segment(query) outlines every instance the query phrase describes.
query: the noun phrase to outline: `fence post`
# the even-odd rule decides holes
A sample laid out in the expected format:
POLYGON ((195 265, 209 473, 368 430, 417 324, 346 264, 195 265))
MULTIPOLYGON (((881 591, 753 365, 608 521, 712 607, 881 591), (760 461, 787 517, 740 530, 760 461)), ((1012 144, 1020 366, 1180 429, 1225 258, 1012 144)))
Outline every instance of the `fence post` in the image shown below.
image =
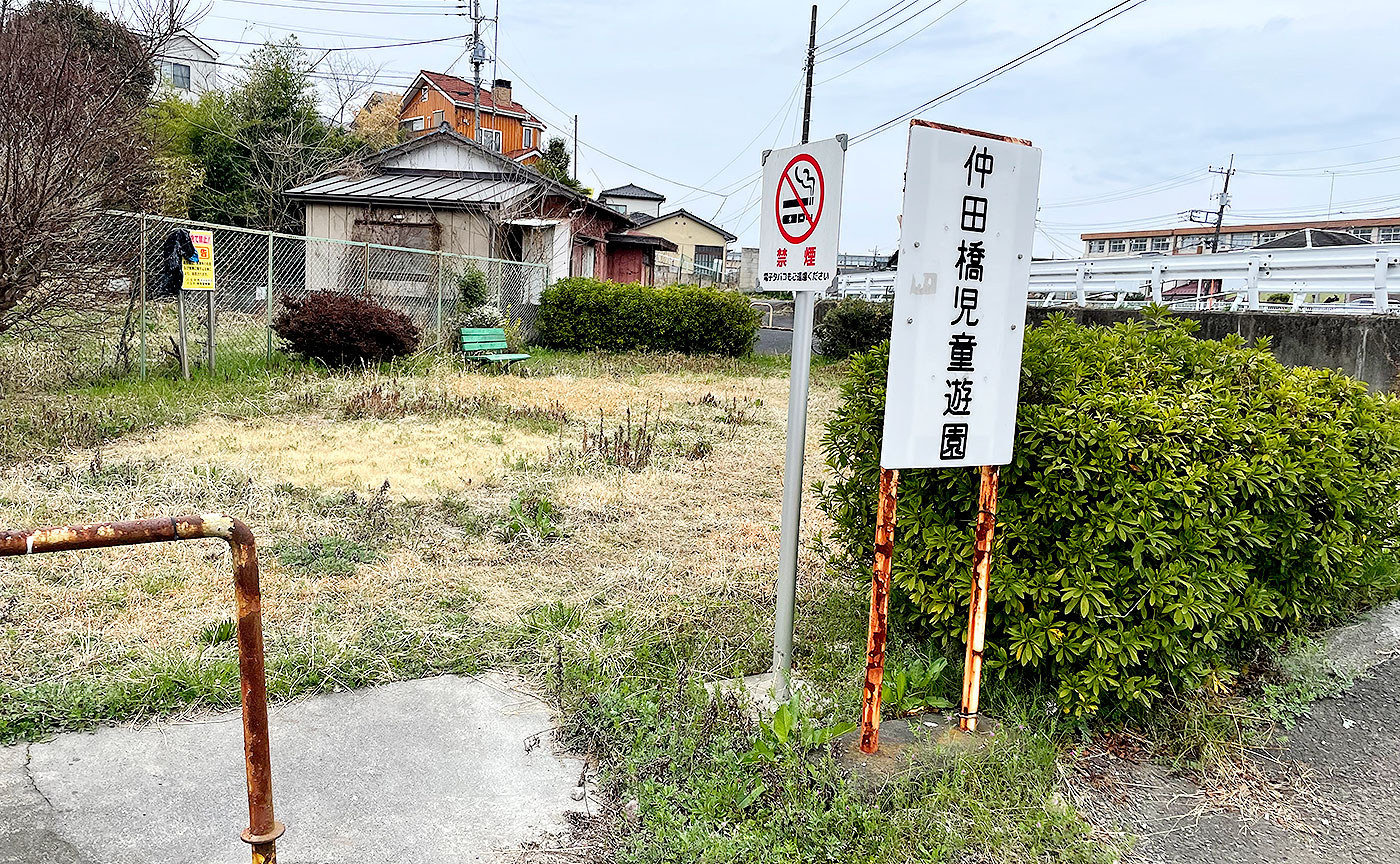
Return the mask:
POLYGON ((364 294, 366 298, 370 294, 370 241, 365 241, 364 248, 364 294))
POLYGON ((1374 283, 1374 313, 1384 313, 1389 311, 1389 293, 1387 285, 1387 279, 1390 253, 1387 249, 1376 255, 1374 283))
POLYGON ((266 317, 266 362, 270 365, 272 361, 273 347, 273 333, 274 287, 275 283, 274 270, 274 234, 270 231, 267 236, 268 253, 267 260, 266 317))
POLYGON ((140 271, 139 280, 139 313, 140 321, 139 344, 139 378, 145 381, 147 374, 147 346, 146 333, 147 327, 146 306, 148 275, 147 246, 147 223, 146 216, 143 212, 140 217, 138 265, 140 271))
POLYGON ((436 260, 436 294, 435 327, 440 346, 445 346, 446 340, 443 324, 443 259, 441 250, 437 250, 435 254, 436 260))
POLYGON ((1246 286, 1248 310, 1253 311, 1260 311, 1259 287, 1258 283, 1259 279, 1260 262, 1258 258, 1250 258, 1246 286))
POLYGON ((216 289, 212 288, 208 291, 207 306, 208 322, 207 331, 206 364, 210 373, 215 372, 216 357, 216 289))

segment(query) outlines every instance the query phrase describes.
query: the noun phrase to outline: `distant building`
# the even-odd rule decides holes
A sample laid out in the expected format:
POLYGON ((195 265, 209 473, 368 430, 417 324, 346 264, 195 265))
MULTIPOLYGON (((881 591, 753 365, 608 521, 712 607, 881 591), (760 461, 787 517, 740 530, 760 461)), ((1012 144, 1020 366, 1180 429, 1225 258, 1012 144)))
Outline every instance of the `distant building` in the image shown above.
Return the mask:
MULTIPOLYGON (((673 253, 677 247, 663 238, 638 233, 626 217, 594 201, 446 128, 377 153, 356 169, 331 172, 285 193, 305 207, 306 236, 360 243, 373 243, 547 265, 549 280, 573 275, 627 282, 652 283, 657 253, 673 253)), ((323 243, 308 251, 308 284, 337 284, 337 273, 355 273, 361 259, 345 255, 345 248, 323 243)), ((534 284, 519 286, 527 302, 536 302, 545 282, 542 275, 534 284)), ((428 271, 395 277, 406 282, 427 280, 428 271)))
POLYGON ((837 264, 838 273, 883 270, 891 269, 891 255, 863 254, 856 254, 838 253, 837 264))
POLYGON ((155 53, 158 66, 157 93, 172 93, 188 101, 197 101, 201 95, 219 86, 219 75, 218 52, 187 30, 179 30, 167 39, 155 53))
POLYGON ((631 183, 621 186, 604 190, 599 194, 597 200, 605 206, 625 215, 634 215, 649 216, 653 218, 659 217, 661 204, 666 200, 665 196, 631 183))
POLYGON ((655 218, 644 215, 632 215, 632 221, 637 224, 637 232, 665 239, 677 245, 683 268, 687 260, 692 261, 694 270, 713 274, 717 282, 723 276, 728 244, 738 239, 736 235, 684 209, 679 209, 655 218))
POLYGON ((513 98, 512 81, 497 78, 489 89, 483 87, 478 96, 474 84, 455 76, 421 70, 414 82, 399 100, 400 129, 417 136, 433 132, 446 125, 457 133, 517 162, 530 165, 540 157, 545 125, 513 98), (481 130, 474 129, 474 118, 479 113, 481 130))
MULTIPOLYGON (((1218 250, 1222 252, 1256 247, 1306 229, 1317 229, 1324 232, 1341 232, 1367 243, 1400 243, 1400 216, 1394 217, 1363 219, 1322 220, 1246 225, 1226 225, 1221 228, 1218 250)), ((1214 232, 1213 227, 1193 225, 1186 227, 1128 231, 1086 233, 1081 235, 1085 257, 1113 257, 1152 254, 1202 254, 1210 251, 1214 232)))

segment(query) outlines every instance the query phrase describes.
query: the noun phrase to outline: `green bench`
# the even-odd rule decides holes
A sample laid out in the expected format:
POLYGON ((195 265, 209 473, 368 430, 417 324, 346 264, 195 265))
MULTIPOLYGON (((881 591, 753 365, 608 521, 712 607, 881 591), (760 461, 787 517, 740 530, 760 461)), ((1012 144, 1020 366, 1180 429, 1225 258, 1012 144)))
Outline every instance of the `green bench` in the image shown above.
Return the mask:
POLYGON ((509 348, 503 328, 460 328, 460 349, 463 353, 465 362, 495 365, 507 370, 512 364, 531 358, 528 354, 499 353, 509 348))

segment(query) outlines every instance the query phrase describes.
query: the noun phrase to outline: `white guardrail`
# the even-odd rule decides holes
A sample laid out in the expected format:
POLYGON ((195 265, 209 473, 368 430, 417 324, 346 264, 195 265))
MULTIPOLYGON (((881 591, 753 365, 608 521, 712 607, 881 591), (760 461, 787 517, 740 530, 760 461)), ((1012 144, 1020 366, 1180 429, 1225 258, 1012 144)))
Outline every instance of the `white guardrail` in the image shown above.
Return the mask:
MULTIPOLYGON (((1128 307, 1155 304, 1186 311, 1203 309, 1312 312, 1339 314, 1400 314, 1400 247, 1369 245, 1296 249, 1246 250, 1216 254, 1051 260, 1032 262, 1028 292, 1032 306, 1095 306, 1128 307), (1286 303, 1267 299, 1277 295, 1286 295, 1286 303)), ((838 276, 838 295, 880 299, 892 295, 897 272, 881 272, 838 276)))

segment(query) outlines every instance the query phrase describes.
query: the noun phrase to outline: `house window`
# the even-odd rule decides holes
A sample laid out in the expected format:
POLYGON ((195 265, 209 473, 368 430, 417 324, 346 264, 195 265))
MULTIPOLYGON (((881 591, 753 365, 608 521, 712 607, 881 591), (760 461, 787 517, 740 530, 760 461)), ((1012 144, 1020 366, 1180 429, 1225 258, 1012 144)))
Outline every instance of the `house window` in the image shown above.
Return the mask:
POLYGON ((1146 252, 1148 248, 1148 238, 1132 238, 1130 242, 1130 251, 1137 253, 1146 252))
POLYGON ((1371 227, 1356 227, 1348 230, 1348 232, 1360 239, 1370 242, 1371 241, 1373 232, 1371 227))
POLYGON ((1100 240, 1089 241, 1088 250, 1090 254, 1101 254, 1105 251, 1106 245, 1106 241, 1100 240))
POLYGON ((445 112, 442 110, 437 110, 432 113, 432 129, 438 129, 445 123, 445 112))
POLYGON ((712 275, 719 271, 723 259, 724 249, 720 246, 706 246, 696 245, 694 249, 694 263, 696 272, 704 272, 712 275))
POLYGON ((1260 243, 1266 243, 1271 241, 1282 235, 1285 232, 1277 231, 1269 231, 1267 232, 1261 232, 1259 236, 1260 243))
POLYGON ((420 92, 420 101, 424 102, 428 101, 429 95, 429 89, 427 85, 424 85, 420 92))
POLYGON ((417 132, 422 131, 424 120, 422 116, 418 117, 404 119, 400 121, 399 126, 401 130, 417 132))
POLYGON ((596 262, 596 251, 593 243, 589 243, 583 246, 580 263, 580 271, 579 275, 586 278, 592 278, 594 274, 596 262))
POLYGON ((191 72, 191 67, 187 64, 166 61, 162 63, 162 72, 164 81, 170 86, 174 88, 188 91, 192 89, 191 72))
POLYGON ((613 203, 611 202, 604 205, 621 214, 625 215, 628 211, 627 205, 620 203, 613 203))
POLYGON ((1171 241, 1169 237, 1155 237, 1151 239, 1151 251, 1158 252, 1165 252, 1170 251, 1171 241))
POLYGON ((534 128, 526 127, 523 131, 523 147, 526 149, 530 149, 534 147, 534 128))
POLYGON ((1111 253, 1122 253, 1126 251, 1126 241, 1121 239, 1117 239, 1108 241, 1108 251, 1111 253))
POLYGON ((1377 242, 1385 243, 1394 242, 1400 242, 1400 226, 1388 226, 1379 228, 1377 242))
POLYGON ((480 144, 488 149, 498 152, 502 152, 502 136, 500 131, 482 128, 478 133, 478 140, 480 144))

